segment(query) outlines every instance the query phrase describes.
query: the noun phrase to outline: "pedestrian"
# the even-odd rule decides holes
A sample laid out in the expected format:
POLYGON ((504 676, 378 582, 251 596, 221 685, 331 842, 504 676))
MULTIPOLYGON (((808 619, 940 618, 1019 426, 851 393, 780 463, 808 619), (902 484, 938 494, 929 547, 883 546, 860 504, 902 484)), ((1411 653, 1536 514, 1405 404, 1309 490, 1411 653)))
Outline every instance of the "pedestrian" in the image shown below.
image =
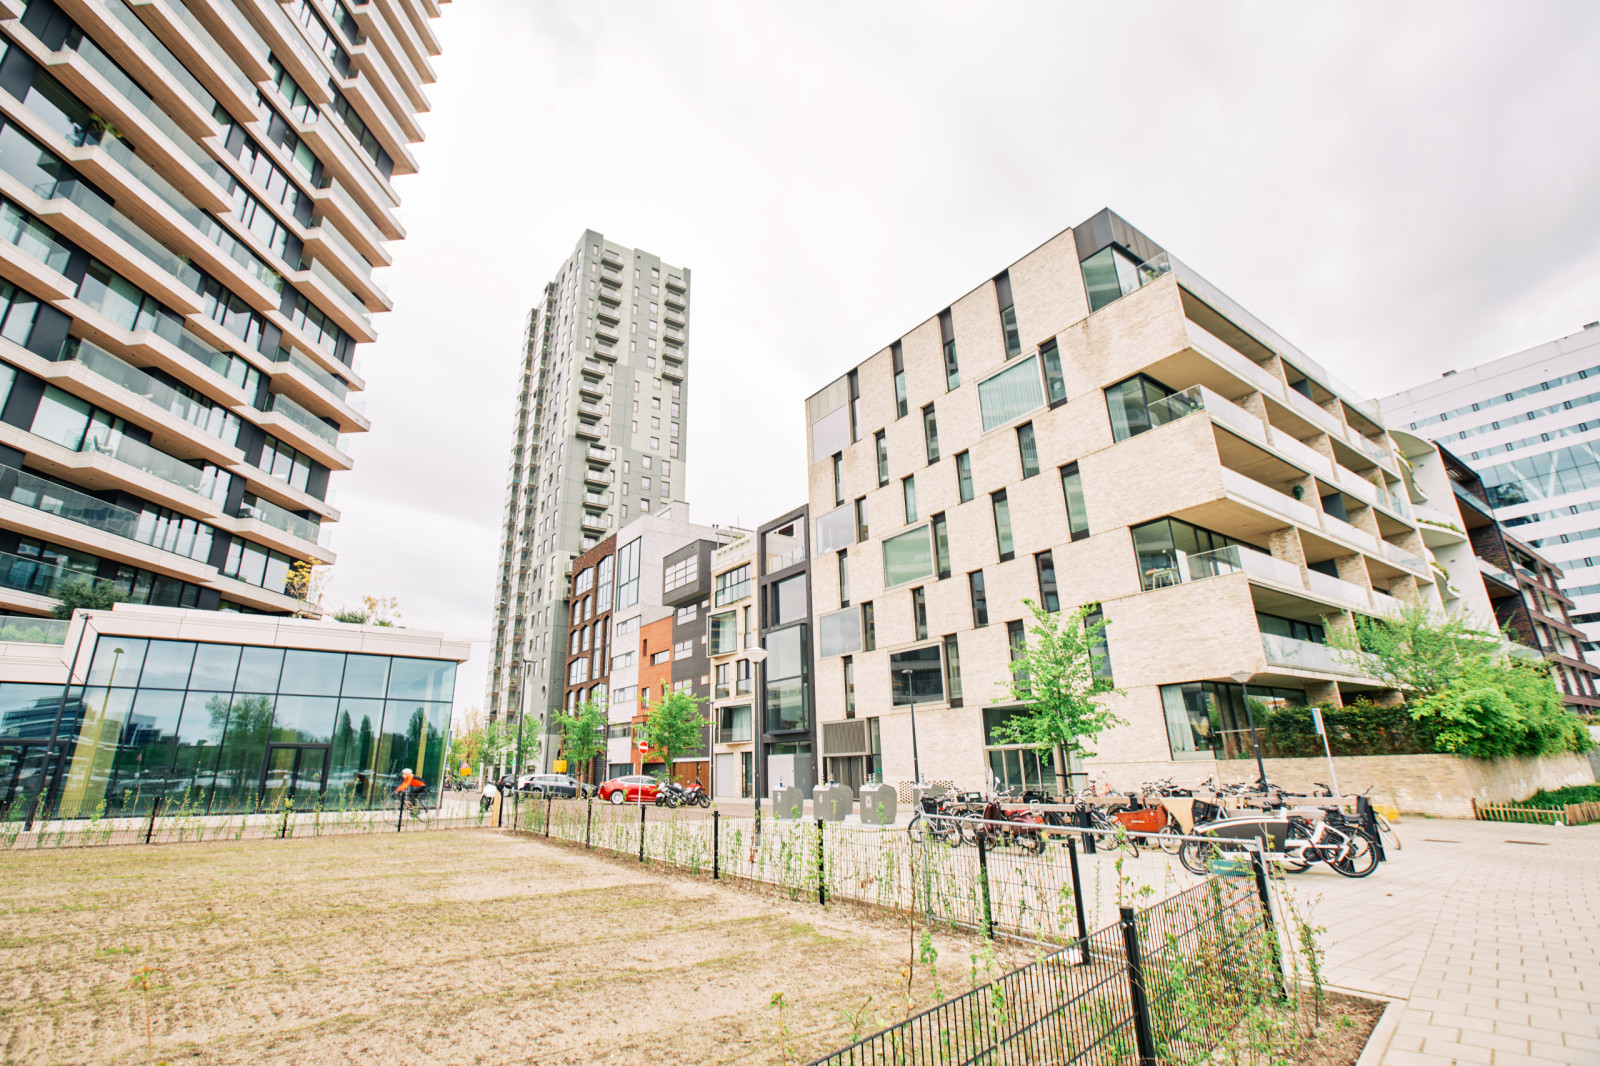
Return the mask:
POLYGON ((480 808, 484 811, 490 811, 500 796, 499 791, 492 780, 487 779, 481 792, 480 808))

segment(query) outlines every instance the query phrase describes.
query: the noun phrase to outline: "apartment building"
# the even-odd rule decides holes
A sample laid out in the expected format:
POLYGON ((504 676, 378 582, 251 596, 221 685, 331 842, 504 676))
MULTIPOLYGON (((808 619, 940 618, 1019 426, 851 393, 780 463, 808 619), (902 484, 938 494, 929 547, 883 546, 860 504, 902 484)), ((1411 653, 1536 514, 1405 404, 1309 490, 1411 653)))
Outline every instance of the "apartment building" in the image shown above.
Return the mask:
MULTIPOLYGON (((636 746, 638 727, 646 719, 649 703, 660 701, 664 692, 687 691, 706 704, 710 696, 710 667, 706 637, 713 552, 749 534, 729 527, 701 526, 691 523, 688 504, 680 501, 633 520, 576 559, 570 575, 571 621, 561 654, 561 706, 570 711, 590 699, 608 708, 608 742, 603 770, 607 776, 639 771, 643 764, 636 746)), ((682 754, 672 772, 677 777, 710 783, 710 718, 698 750, 682 754)), ((561 737, 553 732, 544 746, 543 765, 550 767, 559 755, 561 737)))
MULTIPOLYGON (((759 642, 764 655, 759 657, 756 713, 761 729, 760 755, 756 766, 756 795, 769 795, 774 787, 794 784, 807 796, 819 780, 814 674, 812 573, 815 563, 808 549, 810 506, 804 506, 757 527, 755 549, 760 566, 756 594, 759 606, 759 642)), ((839 591, 847 594, 848 569, 839 591)))
POLYGON ((715 732, 712 738, 713 794, 717 799, 750 799, 756 795, 754 726, 756 663, 749 653, 759 644, 759 626, 756 614, 755 537, 743 536, 713 552, 711 562, 712 590, 707 629, 707 651, 713 672, 710 717, 715 732))
POLYGON ((525 330, 498 567, 486 702, 491 719, 509 719, 524 711, 545 721, 549 710, 563 705, 569 632, 569 578, 575 560, 632 519, 667 509, 682 490, 686 473, 689 272, 643 250, 624 248, 595 231, 585 231, 571 256, 545 289, 543 301, 530 312, 525 330))
POLYGON ((1493 518, 1529 546, 1544 554, 1562 573, 1562 594, 1572 601, 1572 621, 1583 634, 1583 650, 1592 651, 1600 638, 1600 406, 1600 322, 1594 322, 1577 333, 1464 370, 1448 372, 1440 378, 1382 399, 1385 416, 1400 427, 1447 446, 1479 475, 1493 518))
POLYGON ((914 743, 923 779, 967 785, 1055 782, 1035 752, 1000 743, 995 731, 1016 708, 1006 695, 1013 650, 1026 641, 1027 599, 1059 612, 1094 603, 1107 622, 1103 660, 1121 693, 1108 702, 1125 723, 1101 736, 1091 768, 1123 783, 1171 774, 1194 781, 1212 774, 1220 757, 1249 751, 1244 697, 1270 704, 1333 703, 1386 693, 1328 651, 1326 630, 1414 599, 1443 607, 1445 595, 1412 511, 1412 487, 1378 410, 1147 236, 1108 210, 1054 237, 877 352, 807 401, 815 650, 810 679, 822 740, 822 767, 841 778, 871 772, 892 783, 912 780, 914 743))
POLYGON ((108 580, 135 604, 284 615, 304 608, 288 578, 295 563, 331 564, 332 473, 350 469, 346 435, 366 431, 358 350, 376 338, 372 316, 393 306, 373 270, 391 263, 388 243, 403 237, 393 179, 417 170, 413 150, 439 45, 431 23, 440 12, 434 0, 347 5, 341 0, 103 0, 31 0, 0 4, 0 612, 13 616, 46 616, 66 581, 108 580))
POLYGON ((1391 434, 1409 465, 1418 529, 1431 553, 1435 570, 1446 579, 1441 586, 1446 608, 1464 613, 1482 627, 1497 630, 1545 657, 1570 709, 1591 714, 1600 702, 1600 671, 1586 660, 1582 633, 1571 620, 1572 601, 1560 591, 1561 571, 1532 546, 1510 534, 1496 518, 1487 490, 1474 470, 1446 448, 1416 434, 1396 430, 1391 434))

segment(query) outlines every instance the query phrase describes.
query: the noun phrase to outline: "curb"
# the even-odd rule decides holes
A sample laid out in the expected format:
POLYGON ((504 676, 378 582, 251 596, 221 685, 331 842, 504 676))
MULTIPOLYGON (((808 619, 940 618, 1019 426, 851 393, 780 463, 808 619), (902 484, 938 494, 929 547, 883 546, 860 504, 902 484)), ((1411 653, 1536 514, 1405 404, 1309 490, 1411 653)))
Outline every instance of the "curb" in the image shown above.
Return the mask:
POLYGON ((1375 1025, 1355 1066, 1379 1066, 1388 1051, 1391 1040, 1398 1028, 1407 1001, 1379 995, 1366 991, 1327 984, 1326 990, 1350 997, 1385 1004, 1385 1008, 1375 1025))

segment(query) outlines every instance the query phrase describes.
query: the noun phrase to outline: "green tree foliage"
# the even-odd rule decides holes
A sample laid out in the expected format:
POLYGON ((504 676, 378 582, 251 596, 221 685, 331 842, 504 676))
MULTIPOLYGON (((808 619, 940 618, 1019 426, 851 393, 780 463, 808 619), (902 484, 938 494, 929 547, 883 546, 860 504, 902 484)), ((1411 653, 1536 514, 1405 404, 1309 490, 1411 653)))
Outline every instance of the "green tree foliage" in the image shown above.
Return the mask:
POLYGON ((1334 629, 1328 633, 1328 643, 1346 663, 1380 680, 1412 698, 1426 697, 1450 686, 1474 664, 1493 658, 1503 646, 1497 634, 1473 627, 1463 616, 1440 617, 1421 601, 1407 603, 1392 617, 1371 617, 1355 614, 1353 629, 1334 629))
POLYGON ((1428 721, 1437 731, 1437 748, 1441 751, 1477 758, 1545 755, 1587 751, 1593 744, 1587 730, 1576 717, 1567 712, 1545 662, 1499 657, 1475 660, 1451 683, 1414 704, 1412 714, 1420 721, 1428 721))
POLYGON ((663 683, 663 698, 649 706, 643 732, 643 736, 652 754, 662 759, 667 767, 669 776, 675 759, 699 747, 703 738, 702 732, 706 720, 698 705, 704 701, 685 691, 667 693, 663 683))
POLYGON ((127 596, 110 581, 80 578, 69 580, 58 586, 54 593, 60 603, 52 609, 53 618, 69 620, 76 609, 93 610, 109 609, 116 603, 126 602, 127 596))
POLYGON ((1067 614, 1050 613, 1029 600, 1023 601, 1033 616, 1026 651, 1009 664, 1013 675, 998 703, 1017 701, 1022 709, 994 730, 994 743, 1023 744, 1041 751, 1059 751, 1069 766, 1071 761, 1095 755, 1090 746, 1106 728, 1127 723, 1103 706, 1102 699, 1108 693, 1121 693, 1113 686, 1101 649, 1106 621, 1086 621, 1099 605, 1086 604, 1067 614))
POLYGON ((556 716, 553 723, 560 727, 563 736, 560 756, 567 761, 569 773, 576 775, 581 772, 584 780, 588 780, 590 769, 594 758, 606 751, 606 712, 598 701, 590 699, 578 705, 573 714, 556 716))

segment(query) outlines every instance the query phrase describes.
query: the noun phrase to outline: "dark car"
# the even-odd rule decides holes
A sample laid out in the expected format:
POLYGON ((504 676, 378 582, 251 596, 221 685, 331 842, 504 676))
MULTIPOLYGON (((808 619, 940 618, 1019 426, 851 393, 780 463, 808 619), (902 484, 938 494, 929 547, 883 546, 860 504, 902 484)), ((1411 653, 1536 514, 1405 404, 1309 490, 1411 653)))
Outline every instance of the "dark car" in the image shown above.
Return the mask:
POLYGON ((573 798, 584 798, 593 794, 595 787, 578 781, 570 775, 558 774, 527 774, 518 779, 517 787, 519 791, 573 798))

